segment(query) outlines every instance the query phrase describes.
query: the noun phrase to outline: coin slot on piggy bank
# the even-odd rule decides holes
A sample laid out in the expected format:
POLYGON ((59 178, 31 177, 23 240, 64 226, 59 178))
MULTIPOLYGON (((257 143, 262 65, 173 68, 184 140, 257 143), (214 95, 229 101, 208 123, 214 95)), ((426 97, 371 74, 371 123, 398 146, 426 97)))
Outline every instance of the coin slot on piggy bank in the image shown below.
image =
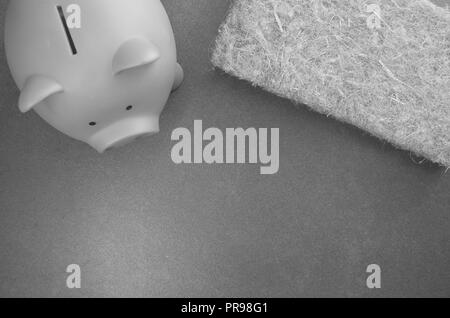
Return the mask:
POLYGON ((61 20, 62 25, 67 37, 72 54, 75 55, 77 54, 77 50, 70 31, 68 26, 64 11, 62 7, 63 6, 58 5, 56 8, 61 20))

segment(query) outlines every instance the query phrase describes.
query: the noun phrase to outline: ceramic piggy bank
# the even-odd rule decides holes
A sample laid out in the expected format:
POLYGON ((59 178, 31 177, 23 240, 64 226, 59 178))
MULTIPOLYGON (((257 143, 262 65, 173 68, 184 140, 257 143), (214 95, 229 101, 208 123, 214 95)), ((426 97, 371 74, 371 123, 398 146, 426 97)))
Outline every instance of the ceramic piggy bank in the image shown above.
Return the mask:
POLYGON ((100 152, 122 145, 141 137, 159 132, 159 118, 171 92, 181 84, 184 72, 177 62, 175 40, 168 16, 160 0, 13 0, 9 3, 5 26, 5 46, 8 63, 13 77, 21 92, 18 105, 22 112, 35 111, 47 122, 60 131, 76 139, 87 143, 100 152))

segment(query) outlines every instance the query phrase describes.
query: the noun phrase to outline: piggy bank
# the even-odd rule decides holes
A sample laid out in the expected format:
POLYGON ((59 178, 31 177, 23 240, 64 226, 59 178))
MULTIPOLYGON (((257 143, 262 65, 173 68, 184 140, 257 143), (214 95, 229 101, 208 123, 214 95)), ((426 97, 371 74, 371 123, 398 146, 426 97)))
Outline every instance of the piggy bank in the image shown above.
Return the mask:
POLYGON ((171 92, 181 84, 183 77, 182 68, 177 62, 175 41, 170 21, 160 0, 11 0, 8 7, 5 25, 5 45, 7 60, 13 77, 21 92, 18 104, 20 111, 27 112, 33 109, 48 123, 65 134, 88 144, 100 152, 123 145, 138 138, 159 132, 159 118, 171 92))

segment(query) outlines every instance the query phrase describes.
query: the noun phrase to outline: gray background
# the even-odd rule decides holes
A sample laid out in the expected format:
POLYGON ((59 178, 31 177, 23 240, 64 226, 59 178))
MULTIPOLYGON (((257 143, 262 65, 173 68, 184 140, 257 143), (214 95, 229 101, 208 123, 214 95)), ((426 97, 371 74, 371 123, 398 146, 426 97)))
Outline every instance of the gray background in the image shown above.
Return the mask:
MULTIPOLYGON (((219 296, 265 297, 320 296, 450 296, 450 174, 444 169, 399 150, 356 129, 311 112, 212 69, 209 58, 216 32, 231 2, 222 0, 165 0, 165 4, 173 23, 178 43, 180 61, 186 72, 186 80, 182 88, 173 95, 162 117, 162 133, 103 156, 57 132, 34 114, 21 115, 16 107, 18 92, 9 75, 2 52, 0 59, 0 296, 160 296, 214 297, 219 296), (257 165, 174 165, 170 159, 171 133, 178 126, 192 129, 194 119, 202 119, 205 127, 280 127, 281 169, 276 176, 261 176, 257 165), (73 263, 82 265, 82 290, 68 290, 65 286, 66 266, 73 263), (367 264, 378 263, 382 268, 382 290, 368 290, 365 285, 367 264)), ((2 1, 0 9, 3 18, 6 1, 2 1)))

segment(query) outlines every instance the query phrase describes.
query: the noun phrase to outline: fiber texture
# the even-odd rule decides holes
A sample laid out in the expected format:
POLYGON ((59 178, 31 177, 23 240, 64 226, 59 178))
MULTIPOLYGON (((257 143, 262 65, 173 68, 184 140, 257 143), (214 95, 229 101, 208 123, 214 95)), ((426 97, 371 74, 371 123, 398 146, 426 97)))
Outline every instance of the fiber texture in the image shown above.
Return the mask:
POLYGON ((306 105, 319 112, 352 124, 396 145, 445 166, 450 167, 450 12, 425 0, 346 0, 235 0, 226 20, 220 29, 212 59, 214 66, 276 94, 306 105))

